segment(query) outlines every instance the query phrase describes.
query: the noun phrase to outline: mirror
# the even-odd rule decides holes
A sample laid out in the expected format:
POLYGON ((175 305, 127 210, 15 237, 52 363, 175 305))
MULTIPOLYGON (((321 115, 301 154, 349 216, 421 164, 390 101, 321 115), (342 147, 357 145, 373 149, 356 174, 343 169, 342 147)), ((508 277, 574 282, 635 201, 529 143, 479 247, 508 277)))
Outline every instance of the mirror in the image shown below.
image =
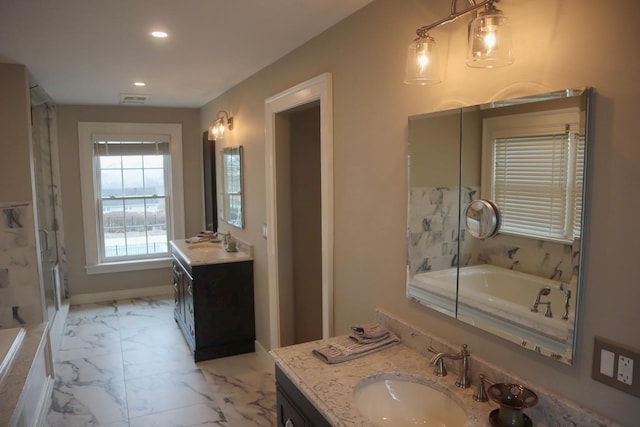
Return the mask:
POLYGON ((470 236, 479 239, 484 239, 494 236, 498 231, 500 223, 499 209, 492 201, 479 199, 469 202, 464 210, 463 219, 464 228, 470 236))
POLYGON ((203 179, 205 215, 205 229, 216 232, 218 228, 218 214, 216 192, 217 187, 216 182, 216 168, 215 141, 208 140, 208 131, 205 131, 202 136, 203 175, 203 179))
POLYGON ((586 176, 588 106, 590 89, 569 89, 533 96, 409 117, 408 165, 409 179, 407 298, 566 364, 572 364, 573 359, 583 236, 584 193, 586 176))
POLYGON ((218 193, 220 210, 219 215, 221 219, 229 224, 240 228, 244 228, 243 215, 243 193, 242 170, 242 146, 226 147, 220 151, 220 160, 221 180, 218 193))

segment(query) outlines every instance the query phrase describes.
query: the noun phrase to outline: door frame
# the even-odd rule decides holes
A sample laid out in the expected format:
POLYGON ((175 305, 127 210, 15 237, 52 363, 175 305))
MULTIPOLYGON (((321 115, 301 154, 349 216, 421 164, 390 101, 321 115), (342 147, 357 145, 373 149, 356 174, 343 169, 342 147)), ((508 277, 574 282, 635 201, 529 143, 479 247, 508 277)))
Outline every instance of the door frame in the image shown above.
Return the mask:
POLYGON ((267 227, 268 232, 267 249, 270 336, 270 349, 280 347, 280 321, 279 286, 276 175, 277 168, 275 126, 276 115, 303 105, 320 101, 320 146, 321 180, 322 292, 322 339, 333 336, 333 262, 334 240, 334 200, 333 171, 333 119, 332 96, 332 73, 324 73, 266 99, 265 104, 265 160, 267 227))

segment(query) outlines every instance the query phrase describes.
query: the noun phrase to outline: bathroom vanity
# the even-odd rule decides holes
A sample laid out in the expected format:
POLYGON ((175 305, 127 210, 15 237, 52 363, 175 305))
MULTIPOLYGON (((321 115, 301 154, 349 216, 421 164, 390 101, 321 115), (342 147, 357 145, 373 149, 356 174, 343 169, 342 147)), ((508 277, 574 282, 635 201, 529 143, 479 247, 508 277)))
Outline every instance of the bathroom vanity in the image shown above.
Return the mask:
POLYGON ((184 240, 171 241, 173 260, 172 272, 173 276, 175 308, 174 316, 194 356, 194 361, 198 361, 245 353, 254 352, 255 330, 253 279, 253 260, 251 247, 242 243, 238 243, 238 252, 227 252, 221 243, 206 242, 189 244, 184 240))
POLYGON ((332 426, 296 386, 277 364, 275 369, 276 383, 277 415, 277 427, 305 426, 326 427, 332 426))
MULTIPOLYGON (((415 384, 434 392, 441 401, 437 406, 450 405, 444 412, 448 413, 455 409, 463 411, 466 420, 465 427, 491 427, 489 415, 499 407, 494 401, 477 402, 472 398, 477 389, 479 375, 483 374, 494 382, 520 384, 535 391, 540 400, 536 406, 525 411, 537 427, 560 425, 619 426, 615 422, 599 416, 584 408, 502 370, 474 354, 474 349, 470 347, 471 385, 468 389, 456 387, 455 382, 460 370, 460 361, 446 359, 445 364, 449 374, 443 377, 436 376, 430 363, 431 354, 425 350, 431 347, 437 352, 458 353, 461 344, 454 345, 431 333, 418 329, 393 315, 380 309, 376 313, 376 320, 400 337, 402 343, 351 361, 331 365, 325 363, 312 355, 312 350, 322 346, 325 341, 316 341, 275 349, 270 352, 276 363, 278 427, 323 426, 369 426, 374 424, 368 411, 377 412, 376 401, 365 402, 365 410, 358 398, 358 392, 375 383, 385 386, 389 384, 401 382, 415 384)), ((425 407, 428 400, 418 401, 418 408, 425 407)), ((411 411, 411 405, 402 406, 402 412, 411 411)))

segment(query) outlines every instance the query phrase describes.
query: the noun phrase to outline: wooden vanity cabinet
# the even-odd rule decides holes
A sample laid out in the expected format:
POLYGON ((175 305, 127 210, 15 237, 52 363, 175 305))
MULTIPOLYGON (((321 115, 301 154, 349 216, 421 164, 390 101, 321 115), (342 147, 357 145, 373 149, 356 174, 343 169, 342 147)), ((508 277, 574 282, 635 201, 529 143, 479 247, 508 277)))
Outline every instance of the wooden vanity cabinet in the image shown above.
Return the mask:
POLYGON ((253 261, 244 261, 191 266, 181 257, 174 252, 173 261, 174 300, 175 304, 174 316, 194 356, 195 362, 205 360, 250 352, 254 352, 255 326, 253 280, 253 261))
POLYGON ((331 427, 331 425, 293 383, 280 368, 276 364, 276 388, 277 410, 277 427, 331 427))

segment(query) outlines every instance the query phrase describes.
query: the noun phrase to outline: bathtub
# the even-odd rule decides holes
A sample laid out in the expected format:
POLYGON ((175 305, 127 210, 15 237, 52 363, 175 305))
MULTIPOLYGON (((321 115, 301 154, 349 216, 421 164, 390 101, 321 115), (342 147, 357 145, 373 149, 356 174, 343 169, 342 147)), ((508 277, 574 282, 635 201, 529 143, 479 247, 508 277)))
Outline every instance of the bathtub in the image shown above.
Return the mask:
POLYGON ((20 347, 25 334, 24 328, 12 328, 8 329, 0 329, 0 382, 8 371, 13 357, 20 347))
POLYGON ((456 268, 432 272, 419 273, 410 278, 407 288, 407 296, 438 310, 454 316, 461 320, 492 332, 528 348, 545 353, 556 358, 570 357, 573 344, 575 309, 575 289, 571 290, 571 295, 568 319, 562 319, 565 310, 564 293, 561 287, 567 286, 560 282, 491 265, 485 264, 460 268, 459 276, 456 268), (544 317, 546 305, 539 305, 538 312, 532 312, 531 308, 539 290, 546 286, 551 287, 550 295, 540 297, 542 302, 551 301, 551 309, 553 317, 544 317))

